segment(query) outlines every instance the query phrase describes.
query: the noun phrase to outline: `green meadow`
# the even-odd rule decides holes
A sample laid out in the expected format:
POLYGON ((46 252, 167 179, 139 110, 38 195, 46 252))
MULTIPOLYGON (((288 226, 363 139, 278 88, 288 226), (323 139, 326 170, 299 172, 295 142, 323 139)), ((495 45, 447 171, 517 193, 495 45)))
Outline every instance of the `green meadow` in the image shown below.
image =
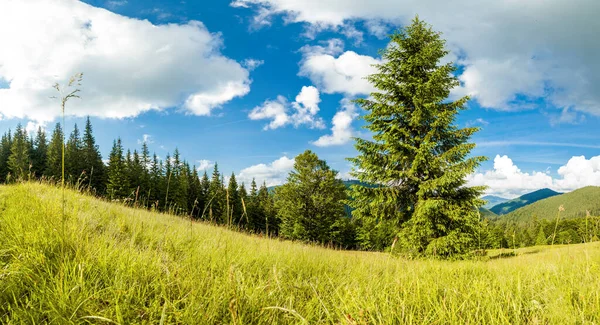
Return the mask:
POLYGON ((490 251, 487 257, 469 261, 408 260, 384 253, 341 251, 298 243, 249 235, 206 223, 192 222, 188 219, 126 207, 67 190, 65 196, 65 213, 63 217, 62 190, 35 182, 0 187, 0 323, 13 324, 380 324, 600 324, 600 242, 565 246, 540 246, 517 250, 490 251))

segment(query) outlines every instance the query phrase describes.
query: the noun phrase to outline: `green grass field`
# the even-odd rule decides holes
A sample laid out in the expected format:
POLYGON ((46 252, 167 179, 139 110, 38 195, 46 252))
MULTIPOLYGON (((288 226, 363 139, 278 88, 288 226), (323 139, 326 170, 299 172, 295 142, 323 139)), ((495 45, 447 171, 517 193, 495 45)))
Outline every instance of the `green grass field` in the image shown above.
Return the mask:
POLYGON ((516 257, 497 258, 513 251, 497 251, 487 260, 454 262, 429 260, 408 261, 381 253, 347 252, 246 235, 201 223, 193 223, 182 218, 122 207, 68 191, 66 195, 66 218, 62 219, 61 190, 44 185, 25 184, 0 187, 0 324, 61 324, 80 323, 105 324, 449 324, 600 324, 600 243, 555 247, 536 247, 521 251, 516 257))

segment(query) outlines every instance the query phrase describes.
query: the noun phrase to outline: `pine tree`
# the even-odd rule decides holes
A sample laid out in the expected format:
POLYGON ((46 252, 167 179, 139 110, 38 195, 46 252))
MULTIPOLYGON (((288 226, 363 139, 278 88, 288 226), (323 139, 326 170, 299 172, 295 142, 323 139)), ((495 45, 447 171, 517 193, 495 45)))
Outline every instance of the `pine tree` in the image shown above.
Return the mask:
POLYGON ((76 183, 82 180, 87 180, 87 175, 82 174, 84 168, 83 165, 83 143, 81 139, 79 129, 76 123, 67 143, 65 151, 65 178, 75 184, 76 183))
MULTIPOLYGON (((331 170, 324 160, 320 160, 316 154, 308 150, 295 158, 294 169, 287 178, 287 183, 275 189, 275 206, 278 211, 278 216, 281 221, 280 234, 286 238, 327 243, 332 241, 333 227, 339 219, 345 217, 344 201, 346 197, 346 188, 342 181, 336 178, 338 172, 331 170)), ((260 192, 267 192, 266 185, 263 191, 262 187, 260 192)), ((269 217, 269 211, 265 210, 265 215, 269 217)), ((259 197, 269 194, 263 194, 259 192, 259 197)))
POLYGON ((45 131, 42 127, 39 127, 37 131, 36 137, 34 141, 34 148, 32 154, 32 171, 36 177, 41 177, 47 169, 47 164, 48 144, 45 131))
POLYGON ((142 167, 142 174, 140 182, 141 191, 146 199, 149 199, 148 194, 149 196, 150 184, 150 170, 152 163, 150 156, 149 149, 145 140, 142 145, 140 160, 142 167))
POLYGON ((28 179, 29 171, 31 160, 29 156, 29 146, 27 134, 26 130, 19 124, 16 129, 12 143, 11 154, 8 160, 8 165, 13 179, 19 180, 19 179, 23 180, 28 179))
POLYGON ((225 220, 221 219, 224 215, 225 201, 225 194, 221 176, 218 169, 218 165, 219 164, 215 163, 213 171, 209 189, 208 202, 208 209, 207 211, 208 215, 208 219, 212 221, 222 222, 225 220))
POLYGON ((58 122, 55 127, 48 147, 47 162, 47 168, 45 172, 46 176, 58 182, 61 180, 62 174, 62 153, 64 141, 64 136, 61 125, 58 122))
POLYGON ((439 63, 449 52, 444 49, 445 41, 424 22, 416 18, 410 26, 391 36, 391 43, 382 53, 383 63, 376 66, 378 71, 367 78, 377 90, 367 99, 359 99, 354 101, 369 113, 364 118, 374 140, 356 139, 356 147, 360 156, 349 159, 355 166, 353 175, 363 182, 378 185, 374 187, 354 185, 352 191, 353 200, 348 203, 354 208, 353 216, 358 219, 391 220, 399 232, 398 245, 404 253, 411 255, 428 255, 444 257, 465 254, 474 246, 479 222, 478 206, 482 205, 482 201, 478 199, 483 189, 479 187, 467 187, 465 177, 476 169, 484 157, 467 157, 475 145, 466 141, 479 129, 475 128, 459 129, 454 123, 457 113, 465 108, 467 97, 454 101, 447 100, 451 89, 459 85, 452 63, 443 64, 439 63))
POLYGON ((206 219, 208 212, 208 201, 211 199, 209 198, 210 192, 210 180, 208 177, 206 170, 205 170, 203 174, 202 179, 200 183, 200 197, 199 202, 200 218, 205 219, 206 219))
POLYGON ((255 179, 253 178, 251 183, 250 192, 248 199, 247 207, 248 229, 254 232, 260 232, 265 231, 266 227, 265 221, 264 214, 261 210, 258 194, 258 188, 255 179))
POLYGON ((98 146, 94 138, 92 125, 89 117, 87 117, 83 138, 82 159, 82 167, 88 178, 88 185, 95 189, 100 193, 104 192, 106 184, 106 172, 104 163, 98 146))
POLYGON ((247 208, 249 200, 248 199, 248 194, 244 184, 242 181, 242 183, 239 187, 239 192, 238 190, 241 205, 241 209, 242 209, 240 217, 240 223, 242 227, 247 229, 248 225, 248 221, 247 208))
POLYGON ((114 143, 110 154, 108 167, 107 169, 108 177, 107 190, 108 194, 111 199, 122 199, 130 195, 127 173, 126 162, 123 153, 123 147, 120 137, 114 143))
POLYGON ((6 182, 7 176, 9 174, 10 170, 8 162, 11 154, 12 144, 12 137, 10 129, 8 132, 3 135, 0 144, 0 182, 6 182))
POLYGON ((546 235, 542 226, 540 226, 539 229, 539 231, 536 238, 535 245, 547 245, 547 239, 546 235))
POLYGON ((163 206, 159 204, 164 197, 161 190, 164 177, 162 173, 162 168, 161 164, 158 159, 156 153, 154 153, 150 168, 149 185, 148 193, 149 201, 149 205, 155 208, 159 209, 163 206))
POLYGON ((202 193, 200 180, 196 166, 193 166, 191 170, 188 170, 188 182, 189 186, 188 195, 188 210, 191 216, 196 219, 200 217, 201 211, 200 205, 201 197, 202 193))
POLYGON ((241 221, 242 210, 242 206, 241 199, 239 194, 237 181, 234 173, 232 173, 228 184, 227 191, 229 208, 227 209, 229 216, 230 224, 236 226, 240 225, 241 221))
POLYGON ((262 229, 268 236, 277 236, 279 232, 279 227, 280 223, 277 214, 273 195, 270 194, 267 186, 264 181, 258 192, 257 196, 259 216, 261 220, 261 224, 265 227, 262 229))

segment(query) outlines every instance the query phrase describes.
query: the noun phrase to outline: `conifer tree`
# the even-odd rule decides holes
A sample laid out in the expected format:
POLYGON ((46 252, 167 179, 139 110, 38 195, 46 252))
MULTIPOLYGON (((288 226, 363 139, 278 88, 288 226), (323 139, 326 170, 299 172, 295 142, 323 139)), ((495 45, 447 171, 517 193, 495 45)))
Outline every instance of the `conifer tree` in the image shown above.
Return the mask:
POLYGON ((382 53, 383 63, 376 66, 378 71, 367 78, 376 89, 369 98, 355 100, 367 113, 364 119, 373 135, 373 140, 355 139, 359 156, 349 159, 355 166, 353 175, 363 182, 378 185, 374 187, 354 185, 352 191, 353 200, 348 203, 355 209, 352 215, 358 219, 391 220, 398 230, 398 246, 407 255, 427 255, 445 257, 463 255, 473 248, 479 223, 478 207, 484 203, 478 199, 483 188, 466 186, 465 177, 476 169, 484 157, 468 157, 475 144, 467 143, 478 128, 458 128, 455 124, 456 115, 466 107, 467 97, 452 101, 448 100, 451 89, 459 85, 457 77, 453 74, 456 69, 451 63, 442 64, 441 60, 448 54, 440 34, 435 32, 424 22, 415 18, 410 26, 391 36, 391 43, 382 53))
POLYGON ((225 198, 224 188, 219 170, 218 169, 218 163, 215 163, 211 179, 209 190, 209 194, 207 198, 208 209, 207 211, 208 215, 208 219, 212 221, 222 222, 224 221, 222 218, 224 214, 225 198))
POLYGON ((197 219, 201 213, 200 207, 201 195, 201 185, 200 180, 196 166, 193 166, 191 170, 189 168, 189 164, 187 164, 189 177, 188 182, 189 186, 188 195, 188 210, 190 214, 193 218, 197 219))
MULTIPOLYGON (((294 168, 290 173, 287 179, 287 183, 275 189, 275 206, 278 211, 278 216, 281 221, 280 234, 285 238, 326 243, 331 242, 334 226, 339 219, 345 217, 344 201, 346 197, 346 188, 342 181, 336 178, 338 173, 331 169, 324 160, 320 160, 316 154, 308 150, 295 158, 294 168)), ((266 186, 263 185, 259 194, 265 210, 265 217, 270 216, 264 201, 268 195, 266 186)))
POLYGON ((248 202, 248 194, 244 184, 242 181, 242 183, 239 187, 239 191, 238 191, 242 210, 240 216, 240 224, 244 227, 242 228, 247 228, 248 226, 248 217, 247 212, 248 202))
POLYGON ((266 229, 264 214, 261 210, 258 194, 258 190, 257 183, 253 177, 251 184, 247 205, 248 223, 248 229, 254 232, 260 232, 266 229))
POLYGON ((161 164, 158 159, 158 158, 155 152, 153 156, 150 168, 149 184, 148 195, 150 201, 149 205, 159 209, 163 206, 159 204, 163 198, 161 190, 162 186, 162 181, 163 177, 161 164))
POLYGON ((67 142, 65 152, 65 167, 66 173, 65 178, 73 183, 80 181, 80 178, 83 179, 87 178, 88 175, 82 175, 83 169, 83 145, 80 134, 77 124, 75 124, 74 128, 67 142))
POLYGON ((129 194, 129 186, 128 182, 126 161, 123 155, 123 147, 120 137, 114 143, 109 157, 108 172, 108 176, 107 191, 111 199, 119 199, 127 197, 129 194))
POLYGON ((269 192, 266 182, 263 182, 258 192, 257 197, 260 215, 258 216, 262 219, 261 224, 264 225, 263 231, 269 236, 274 236, 278 235, 279 231, 279 219, 278 219, 275 205, 273 196, 269 192))
POLYGON ((207 204, 210 199, 209 197, 210 191, 210 180, 208 177, 206 169, 203 174, 202 179, 200 183, 200 195, 199 204, 200 218, 206 219, 208 212, 208 206, 207 204))
POLYGON ((48 144, 45 131, 42 127, 39 127, 37 131, 35 140, 34 141, 34 148, 32 154, 32 171, 36 177, 41 177, 47 169, 47 164, 48 144))
POLYGON ((0 181, 5 183, 6 178, 10 171, 9 164, 8 165, 9 158, 11 154, 12 144, 12 135, 10 130, 3 135, 0 144, 0 181))
POLYGON ((64 136, 61 125, 57 123, 53 131, 52 135, 51 140, 48 146, 47 163, 47 168, 45 172, 46 176, 58 182, 61 180, 62 174, 62 153, 64 140, 64 136))
POLYGON ((28 179, 29 171, 31 160, 29 156, 30 151, 29 148, 29 144, 26 130, 19 124, 16 129, 12 143, 11 154, 8 160, 8 165, 13 179, 19 180, 20 179, 24 180, 28 179))
POLYGON ((229 206, 228 210, 229 214, 229 218, 232 225, 236 226, 240 224, 241 220, 242 210, 242 206, 241 199, 239 194, 237 181, 234 173, 232 173, 228 184, 227 190, 229 206))
POLYGON ((91 122, 89 117, 87 117, 83 138, 82 159, 82 167, 88 178, 88 184, 97 191, 101 193, 105 190, 106 174, 105 166, 98 146, 96 143, 91 122))
POLYGON ((148 195, 150 188, 150 169, 152 162, 150 155, 148 146, 146 140, 142 144, 141 154, 140 159, 142 167, 142 174, 140 182, 140 185, 143 191, 143 195, 148 199, 148 195))

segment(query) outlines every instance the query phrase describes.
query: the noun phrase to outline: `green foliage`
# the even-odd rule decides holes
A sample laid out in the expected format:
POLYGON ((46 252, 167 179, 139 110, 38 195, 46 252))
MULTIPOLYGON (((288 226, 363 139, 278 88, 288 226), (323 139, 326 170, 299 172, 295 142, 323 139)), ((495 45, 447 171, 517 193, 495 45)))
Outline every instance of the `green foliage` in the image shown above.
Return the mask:
POLYGON ((13 178, 17 180, 27 180, 29 177, 29 168, 31 163, 30 152, 30 145, 28 141, 26 130, 19 124, 16 129, 12 143, 11 149, 11 153, 8 160, 8 166, 13 178))
POLYGON ((9 175, 10 170, 8 162, 11 154, 12 144, 12 135, 10 130, 3 135, 0 144, 0 181, 5 183, 8 173, 9 175))
POLYGON ((107 191, 111 199, 122 199, 127 197, 131 194, 129 186, 129 177, 127 177, 127 168, 125 159, 123 153, 123 147, 120 137, 114 143, 109 157, 108 170, 108 178, 107 191))
POLYGON ((336 179, 337 172, 329 168, 325 161, 319 159, 317 155, 309 150, 295 157, 294 170, 289 174, 286 184, 275 189, 275 205, 278 211, 278 217, 281 221, 280 230, 281 236, 285 238, 308 241, 314 241, 324 243, 335 240, 333 234, 336 225, 345 215, 343 202, 346 198, 345 187, 341 180, 336 179))
MULTIPOLYGON (((466 142, 479 129, 475 128, 458 128, 454 123, 458 112, 466 108, 467 97, 454 101, 447 100, 451 89, 459 85, 452 63, 440 64, 441 60, 448 54, 440 35, 416 17, 410 26, 391 36, 391 43, 382 53, 383 63, 376 66, 378 71, 367 78, 377 90, 369 98, 355 100, 368 113, 363 117, 367 123, 366 127, 373 133, 373 140, 355 139, 359 156, 349 159, 355 166, 354 176, 363 182, 380 185, 376 187, 353 185, 351 194, 353 198, 348 204, 354 209, 353 215, 357 220, 366 219, 384 220, 399 233, 398 250, 410 255, 455 256, 467 253, 474 247, 479 221, 478 207, 484 203, 478 199, 483 189, 478 187, 467 187, 465 177, 476 169, 484 157, 468 157, 475 144, 466 142)), ((361 222, 372 226, 378 222, 361 222)))
POLYGON ((62 195, 56 188, 30 183, 14 186, 0 186, 0 323, 9 324, 224 324, 498 324, 600 324, 600 243, 559 247, 537 247, 531 250, 492 251, 490 259, 452 262, 424 260, 410 261, 380 253, 338 251, 307 245, 240 234, 226 229, 167 215, 131 209, 81 195, 73 191, 66 190, 67 215, 64 232, 57 232, 60 222, 62 195))
POLYGON ((53 131, 52 135, 51 140, 48 147, 47 162, 47 168, 45 174, 48 177, 56 181, 60 181, 62 176, 62 153, 64 141, 64 134, 61 125, 57 123, 53 131))
POLYGON ((489 209, 497 215, 504 215, 516 210, 520 208, 534 203, 541 200, 562 194, 546 188, 529 193, 515 199, 504 202, 496 205, 489 209))
POLYGON ((82 160, 81 168, 86 175, 88 184, 86 184, 100 193, 102 193, 105 189, 106 185, 106 169, 100 153, 99 148, 96 144, 95 138, 93 134, 93 129, 89 116, 86 120, 86 124, 82 141, 83 141, 82 154, 81 152, 82 160))
POLYGON ((39 127, 36 134, 32 155, 31 154, 32 166, 31 171, 35 177, 41 177, 47 169, 47 164, 48 144, 45 131, 42 127, 39 127))

